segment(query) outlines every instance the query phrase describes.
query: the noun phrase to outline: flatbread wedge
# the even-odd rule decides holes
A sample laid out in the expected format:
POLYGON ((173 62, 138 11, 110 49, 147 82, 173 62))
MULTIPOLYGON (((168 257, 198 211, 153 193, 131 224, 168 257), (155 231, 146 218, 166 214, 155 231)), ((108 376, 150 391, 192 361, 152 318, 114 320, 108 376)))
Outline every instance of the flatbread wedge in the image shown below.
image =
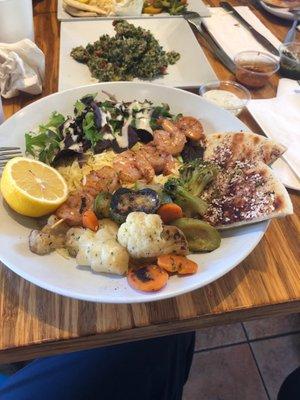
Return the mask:
POLYGON ((67 5, 64 1, 63 4, 63 9, 69 14, 74 17, 97 17, 98 15, 98 14, 94 12, 82 11, 67 5))
POLYGON ((64 3, 69 6, 82 11, 92 12, 97 14, 100 15, 106 15, 110 12, 109 11, 94 5, 92 6, 88 4, 82 3, 78 1, 74 0, 64 0, 64 3))
POLYGON ((300 0, 263 0, 266 4, 281 8, 290 8, 299 7, 300 5, 300 0))
POLYGON ((233 162, 240 161, 256 162, 261 161, 268 165, 270 165, 278 159, 285 151, 286 147, 273 140, 251 132, 230 132, 226 133, 215 133, 207 135, 203 159, 217 163, 220 167, 225 167, 233 162))
POLYGON ((231 228, 270 219, 277 217, 283 217, 293 213, 293 207, 288 193, 283 185, 274 174, 270 167, 261 162, 251 163, 239 161, 221 169, 216 178, 201 196, 209 205, 208 209, 203 219, 219 229, 231 228))

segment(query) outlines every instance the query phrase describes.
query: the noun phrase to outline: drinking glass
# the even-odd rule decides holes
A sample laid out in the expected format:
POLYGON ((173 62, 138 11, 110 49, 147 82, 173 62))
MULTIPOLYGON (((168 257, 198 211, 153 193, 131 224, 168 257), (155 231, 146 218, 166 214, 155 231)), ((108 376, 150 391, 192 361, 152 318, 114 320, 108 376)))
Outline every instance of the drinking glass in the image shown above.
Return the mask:
POLYGON ((18 41, 26 38, 30 39, 34 42, 33 14, 32 4, 32 0, 0 0, 0 43, 14 43, 18 41))

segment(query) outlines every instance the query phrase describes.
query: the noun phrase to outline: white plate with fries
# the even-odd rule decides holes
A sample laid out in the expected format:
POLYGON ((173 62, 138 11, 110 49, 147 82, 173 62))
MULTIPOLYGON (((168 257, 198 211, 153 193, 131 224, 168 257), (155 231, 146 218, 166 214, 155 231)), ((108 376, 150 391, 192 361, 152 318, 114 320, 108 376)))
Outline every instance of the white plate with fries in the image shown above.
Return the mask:
MULTIPOLYGON (((68 4, 66 4, 65 0, 58 0, 57 11, 57 16, 58 20, 62 21, 79 20, 95 20, 93 19, 102 20, 120 18, 162 18, 175 18, 182 17, 179 15, 171 15, 167 13, 161 13, 154 15, 147 14, 143 14, 136 16, 128 15, 124 14, 123 16, 109 15, 101 15, 89 10, 89 0, 85 1, 83 8, 81 3, 76 0, 66 0, 68 4), (86 7, 87 11, 81 10, 86 7), (69 12, 65 11, 69 9, 69 12)), ((205 17, 210 16, 210 12, 208 7, 200 0, 188 0, 187 10, 197 12, 201 17, 205 17)), ((95 10, 92 7, 91 10, 95 10)), ((105 2, 103 1, 101 4, 105 2)))

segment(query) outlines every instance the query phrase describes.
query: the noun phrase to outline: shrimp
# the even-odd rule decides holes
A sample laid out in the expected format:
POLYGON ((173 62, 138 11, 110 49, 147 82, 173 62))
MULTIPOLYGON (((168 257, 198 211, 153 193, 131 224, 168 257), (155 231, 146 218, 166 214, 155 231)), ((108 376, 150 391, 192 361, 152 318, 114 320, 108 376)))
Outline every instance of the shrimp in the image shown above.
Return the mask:
POLYGON ((82 190, 73 193, 69 197, 56 211, 55 213, 59 218, 64 219, 66 223, 70 226, 82 226, 82 214, 87 210, 93 209, 94 197, 89 193, 82 190))
POLYGON ((127 150, 119 155, 115 160, 113 165, 119 176, 120 180, 124 182, 133 183, 140 179, 145 178, 146 182, 150 182, 153 178, 155 174, 155 172, 153 168, 145 156, 141 153, 135 153, 131 150, 127 150))
POLYGON ((117 157, 113 163, 113 166, 118 175, 120 180, 124 182, 133 183, 142 178, 142 174, 141 172, 136 165, 135 158, 135 154, 132 150, 127 150, 117 156, 117 157))
POLYGON ((104 191, 112 193, 119 187, 118 175, 116 171, 112 167, 108 166, 105 166, 100 169, 91 171, 86 177, 84 187, 83 185, 83 190, 88 193, 95 197, 100 192, 104 191))
POLYGON ((148 144, 143 146, 137 151, 137 154, 141 154, 146 158, 153 168, 156 174, 164 173, 166 175, 170 174, 171 172, 174 167, 174 160, 172 156, 172 155, 162 152, 158 151, 158 149, 151 143, 148 144))
POLYGON ((154 131, 153 135, 154 139, 153 142, 159 151, 162 152, 173 155, 178 155, 183 149, 186 142, 186 137, 184 133, 178 129, 176 125, 170 120, 164 119, 161 124, 163 129, 154 131))
POLYGON ((203 127, 199 120, 193 117, 189 116, 183 116, 177 121, 176 125, 179 130, 184 133, 186 137, 192 140, 197 141, 204 140, 205 136, 203 132, 203 127))
POLYGON ((135 156, 135 163, 137 167, 140 171, 143 177, 146 181, 148 183, 152 181, 155 175, 155 171, 153 167, 149 161, 147 157, 145 157, 142 153, 138 152, 135 156))

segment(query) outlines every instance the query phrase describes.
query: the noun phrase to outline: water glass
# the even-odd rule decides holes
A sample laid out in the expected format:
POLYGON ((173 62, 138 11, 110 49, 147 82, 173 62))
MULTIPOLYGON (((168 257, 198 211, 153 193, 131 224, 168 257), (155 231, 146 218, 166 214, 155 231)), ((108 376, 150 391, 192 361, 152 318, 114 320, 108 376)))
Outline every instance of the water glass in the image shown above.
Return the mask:
POLYGON ((30 39, 34 41, 33 15, 32 0, 0 0, 0 43, 14 43, 18 41, 26 38, 30 39))
POLYGON ((280 53, 280 74, 287 78, 296 80, 300 80, 300 42, 292 42, 290 43, 282 44, 279 49, 280 53))

